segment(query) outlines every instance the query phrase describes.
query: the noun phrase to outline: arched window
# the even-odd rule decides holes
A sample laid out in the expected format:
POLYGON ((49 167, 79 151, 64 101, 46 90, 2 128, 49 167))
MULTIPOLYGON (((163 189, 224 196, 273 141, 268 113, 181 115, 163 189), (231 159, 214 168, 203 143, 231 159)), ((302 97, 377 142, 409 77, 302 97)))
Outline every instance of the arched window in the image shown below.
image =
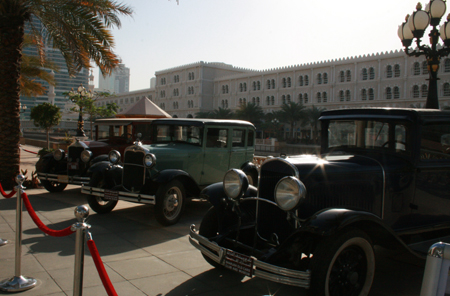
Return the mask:
POLYGON ((367 68, 363 68, 361 73, 362 75, 362 80, 366 80, 368 79, 368 75, 367 68))
POLYGON ((421 87, 421 97, 427 97, 428 93, 428 86, 425 84, 424 83, 421 87))
POLYGON ((322 75, 323 74, 319 73, 317 75, 317 84, 322 84, 322 75))
POLYGON ((394 77, 400 77, 400 66, 401 65, 398 64, 394 65, 394 77))
POLYGON ((375 78, 375 71, 373 67, 370 67, 369 70, 369 78, 370 80, 374 80, 375 78))
POLYGON ((304 82, 303 81, 303 76, 299 76, 299 86, 303 86, 304 82))
POLYGON ((267 80, 267 81, 266 85, 267 83, 266 87, 267 89, 271 89, 271 85, 270 80, 267 80))
POLYGON ((289 87, 290 89, 291 85, 291 79, 289 76, 287 79, 287 87, 289 87))
POLYGON ((306 92, 304 95, 304 103, 307 104, 309 99, 308 100, 308 95, 306 92))
POLYGON ((259 107, 260 103, 260 99, 258 96, 256 99, 256 103, 259 107))
POLYGON ((319 92, 318 91, 316 96, 317 100, 317 103, 321 103, 321 93, 319 92))
POLYGON ((271 80, 272 88, 273 89, 275 89, 275 80, 273 79, 271 80))
POLYGON ((375 89, 371 88, 369 90, 369 100, 374 100, 374 90, 375 89))
POLYGON ((286 104, 286 99, 285 95, 282 95, 282 104, 286 104))
POLYGON ((428 75, 428 63, 429 62, 426 61, 422 62, 422 74, 426 75, 427 73, 428 75))
POLYGON ((240 92, 243 92, 243 84, 241 83, 240 82, 239 87, 240 92))
POLYGON ((326 84, 328 83, 328 77, 327 73, 324 73, 323 76, 323 83, 326 84))
POLYGON ((413 88, 413 98, 418 98, 420 93, 419 91, 419 87, 418 85, 414 85, 413 88))
POLYGON ((444 83, 443 88, 443 95, 446 96, 450 96, 450 84, 448 83, 444 83))
POLYGON ((274 96, 271 96, 271 104, 274 105, 275 103, 275 101, 274 96))
POLYGON ((261 88, 261 82, 259 81, 257 81, 257 90, 260 90, 261 88))
POLYGON ((286 88, 287 84, 286 78, 282 78, 282 87, 285 88, 286 88))
POLYGON ((266 98, 266 105, 270 105, 270 98, 268 95, 266 98))
POLYGON ((346 90, 345 97, 346 101, 351 101, 351 94, 350 90, 346 90))
POLYGON ((345 98, 344 95, 344 91, 342 90, 340 91, 339 92, 339 100, 342 102, 344 102, 345 98))
POLYGON ((446 58, 444 62, 444 72, 450 72, 450 58, 446 58))
POLYGON ((348 70, 346 72, 346 81, 349 82, 351 81, 351 72, 352 71, 348 70))
POLYGON ((340 75, 339 73, 340 78, 340 82, 344 82, 345 80, 345 75, 344 71, 340 71, 340 75))
POLYGON ((256 81, 253 81, 252 85, 253 83, 253 89, 255 92, 256 88, 256 81))
POLYGON ((367 100, 367 91, 366 89, 362 89, 361 92, 361 100, 367 100))
POLYGON ((299 104, 303 104, 304 103, 303 100, 303 95, 301 94, 299 94, 298 99, 299 104))
POLYGON ((242 106, 243 102, 241 97, 239 100, 239 105, 242 106))
POLYGON ((387 87, 386 90, 386 99, 392 99, 392 91, 391 87, 387 87))
POLYGON ((289 95, 286 96, 287 103, 290 103, 291 101, 291 96, 289 95))
POLYGON ((388 78, 392 78, 393 74, 392 67, 391 65, 387 65, 386 70, 386 77, 388 78))
POLYGON ((322 99, 323 103, 326 103, 327 101, 327 92, 323 92, 322 95, 322 99))
POLYGON ((413 75, 420 75, 420 66, 419 62, 415 62, 413 65, 413 75))
POLYGON ((245 91, 247 91, 247 84, 245 83, 243 84, 244 90, 245 91))
POLYGON ((304 79, 305 79, 304 83, 305 81, 305 86, 308 86, 309 84, 309 76, 307 75, 306 74, 304 79))
POLYGON ((400 91, 398 86, 395 86, 393 90, 394 90, 394 99, 399 99, 400 97, 400 91))

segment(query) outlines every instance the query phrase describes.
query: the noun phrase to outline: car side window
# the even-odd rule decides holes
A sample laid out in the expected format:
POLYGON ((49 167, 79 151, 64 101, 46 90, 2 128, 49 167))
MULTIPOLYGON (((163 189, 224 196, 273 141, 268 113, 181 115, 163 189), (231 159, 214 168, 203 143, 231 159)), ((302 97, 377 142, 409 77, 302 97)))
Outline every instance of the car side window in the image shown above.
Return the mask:
POLYGON ((232 147, 245 147, 245 130, 243 129, 235 129, 233 130, 232 147))
POLYGON ((223 148, 227 146, 228 136, 228 131, 227 129, 219 128, 208 128, 207 132, 206 147, 209 148, 223 148))
POLYGON ((247 147, 253 147, 254 145, 254 131, 252 130, 248 130, 248 136, 247 143, 247 147))
POLYGON ((437 160, 450 159, 450 124, 446 123, 441 124, 437 124, 425 125, 422 131, 421 140, 420 159, 423 161, 432 161, 437 160))

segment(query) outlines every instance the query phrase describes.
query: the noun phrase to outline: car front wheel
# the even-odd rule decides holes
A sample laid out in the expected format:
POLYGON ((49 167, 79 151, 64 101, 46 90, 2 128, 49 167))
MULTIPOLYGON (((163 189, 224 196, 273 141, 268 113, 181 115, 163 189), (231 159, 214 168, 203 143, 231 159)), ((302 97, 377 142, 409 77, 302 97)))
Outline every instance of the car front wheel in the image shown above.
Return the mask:
MULTIPOLYGON (((93 195, 89 195, 87 198, 88 203, 92 210, 94 210, 96 213, 103 214, 111 212, 117 204, 119 202, 116 200, 106 200, 101 197, 93 195)), ((93 175, 89 183, 90 188, 91 187, 107 189, 105 185, 103 175, 100 173, 96 173, 98 174, 93 174, 93 175)))
MULTIPOLYGON (((61 192, 67 187, 68 184, 66 183, 61 183, 53 181, 46 180, 42 180, 41 183, 47 191, 52 192, 50 193, 61 192)), ((48 173, 55 174, 56 170, 57 169, 53 166, 54 167, 48 168, 48 166, 44 173, 48 173)))
POLYGON ((369 294, 372 285, 375 269, 375 258, 373 248, 370 239, 365 232, 355 228, 352 228, 326 238, 320 242, 315 251, 311 263, 311 269, 312 273, 310 295, 336 296, 340 295, 357 296, 364 296, 369 294))
POLYGON ((176 224, 179 220, 181 216, 182 211, 184 207, 185 195, 185 190, 184 186, 179 180, 173 180, 165 184, 162 184, 158 189, 156 193, 155 211, 155 215, 157 220, 161 225, 168 226, 176 224))

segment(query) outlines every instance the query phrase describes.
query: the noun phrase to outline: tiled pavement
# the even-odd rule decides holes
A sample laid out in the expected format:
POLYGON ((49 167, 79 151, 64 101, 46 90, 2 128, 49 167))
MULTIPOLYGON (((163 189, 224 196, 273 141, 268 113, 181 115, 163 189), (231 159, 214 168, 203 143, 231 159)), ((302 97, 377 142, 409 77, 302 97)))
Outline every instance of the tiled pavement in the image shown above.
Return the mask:
MULTIPOLYGON (((121 201, 113 212, 101 216, 92 211, 87 222, 92 225, 91 232, 100 254, 118 295, 247 295, 307 295, 304 289, 281 285, 255 278, 251 279, 223 270, 212 269, 188 240, 188 227, 193 223, 199 225, 203 214, 209 207, 208 203, 203 201, 194 201, 187 203, 184 215, 179 224, 169 227, 162 227, 155 220, 151 206, 134 204, 121 201)), ((18 295, 73 295, 73 279, 75 236, 56 238, 45 235, 37 228, 25 210, 23 216, 22 259, 22 275, 35 278, 38 282, 37 286, 30 290, 18 293, 18 295)), ((42 221, 52 229, 62 229, 76 222, 73 211, 77 205, 86 204, 85 196, 81 194, 78 186, 69 186, 62 193, 52 194, 43 189, 30 189, 26 191, 35 210, 42 221)), ((387 259, 379 260, 373 289, 370 295, 419 295, 423 273, 423 266, 412 264, 413 258, 407 257, 402 261, 387 259)), ((0 196, 0 237, 9 241, 7 245, 0 247, 0 281, 8 278, 14 275, 15 239, 15 198, 5 199, 0 196)), ((86 251, 83 286, 83 295, 106 295, 87 247, 86 251)), ((22 151, 21 166, 31 172, 37 159, 33 154, 22 151)), ((37 151, 38 148, 27 146, 27 150, 37 151)), ((385 252, 378 251, 377 256, 385 252)))

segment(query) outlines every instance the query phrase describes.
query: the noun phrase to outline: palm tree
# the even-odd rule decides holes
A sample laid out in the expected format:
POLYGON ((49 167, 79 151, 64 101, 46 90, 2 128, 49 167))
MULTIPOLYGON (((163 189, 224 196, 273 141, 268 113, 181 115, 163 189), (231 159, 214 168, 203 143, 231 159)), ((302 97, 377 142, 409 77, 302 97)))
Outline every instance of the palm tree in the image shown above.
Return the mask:
POLYGON ((195 117, 198 118, 211 118, 212 116, 210 111, 201 111, 196 113, 195 112, 195 117))
POLYGON ((234 114, 233 113, 230 109, 226 108, 223 108, 219 107, 218 109, 213 110, 211 116, 216 119, 229 119, 233 118, 234 114))
POLYGON ((242 104, 235 114, 236 118, 243 120, 246 120, 252 123, 256 126, 257 126, 258 128, 261 123, 264 116, 264 113, 262 108, 254 103, 249 103, 245 104, 242 104))
POLYGON ((110 29, 114 27, 120 28, 121 23, 118 15, 132 15, 132 9, 127 6, 111 0, 54 0, 50 1, 34 0, 0 0, 0 76, 2 80, 0 84, 0 148, 0 182, 9 188, 13 185, 13 177, 19 173, 19 143, 20 125, 19 108, 20 80, 25 23, 34 18, 38 19, 45 28, 45 32, 36 29, 29 23, 31 27, 31 37, 36 40, 37 48, 40 55, 44 57, 44 44, 47 43, 60 50, 66 62, 69 74, 74 75, 83 68, 90 68, 91 59, 95 62, 105 76, 119 66, 120 60, 113 51, 114 41, 110 29))
POLYGON ((312 137, 315 144, 317 144, 318 140, 318 126, 319 118, 321 114, 325 109, 326 108, 320 108, 314 106, 314 105, 310 108, 305 110, 305 122, 309 124, 313 130, 313 137, 312 137))
POLYGON ((280 111, 279 118, 283 122, 290 124, 291 138, 292 140, 294 137, 294 126, 296 122, 301 121, 303 120, 305 107, 301 104, 294 102, 290 101, 292 102, 284 103, 282 106, 280 111))

